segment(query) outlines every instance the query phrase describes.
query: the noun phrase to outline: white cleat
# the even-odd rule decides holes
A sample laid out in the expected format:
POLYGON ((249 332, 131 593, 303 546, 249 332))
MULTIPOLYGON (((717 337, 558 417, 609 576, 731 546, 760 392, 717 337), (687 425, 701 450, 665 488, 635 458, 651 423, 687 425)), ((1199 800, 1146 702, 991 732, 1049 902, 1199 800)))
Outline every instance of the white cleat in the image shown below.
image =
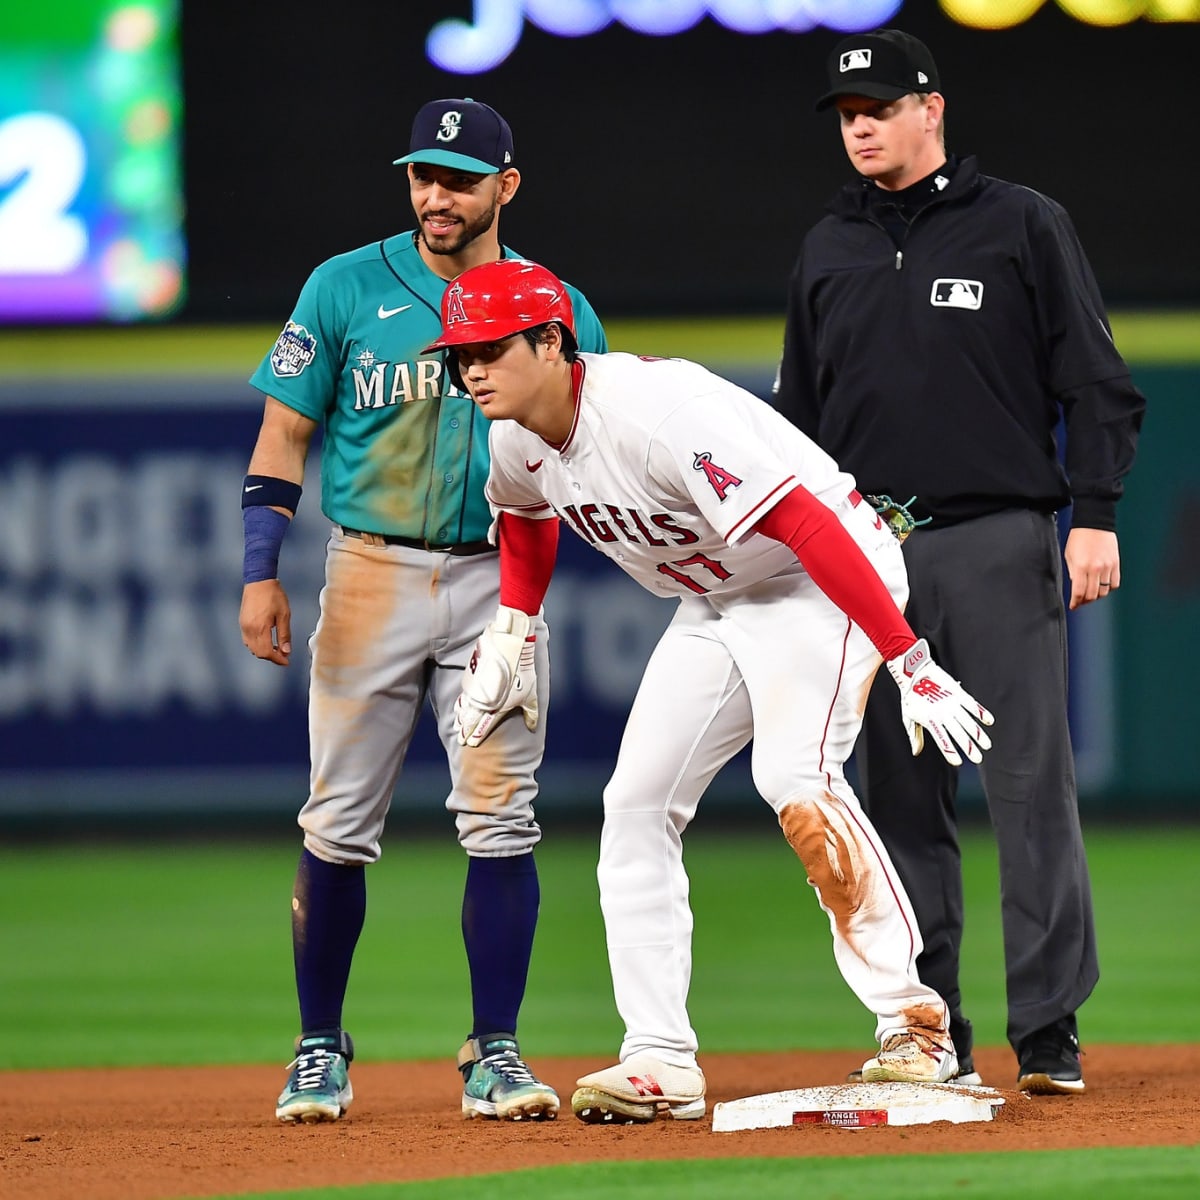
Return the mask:
POLYGON ((958 1074, 958 1059, 948 1034, 939 1034, 935 1037, 924 1031, 913 1029, 884 1037, 880 1053, 863 1064, 862 1080, 869 1083, 880 1082, 942 1083, 954 1080, 958 1074))
POLYGON ((619 1064, 584 1076, 577 1080, 578 1089, 572 1096, 572 1110, 579 1119, 590 1124, 611 1123, 615 1124, 650 1123, 662 1112, 677 1120, 692 1120, 702 1118, 706 1111, 704 1074, 698 1067, 680 1067, 666 1064, 646 1054, 638 1054, 619 1064))

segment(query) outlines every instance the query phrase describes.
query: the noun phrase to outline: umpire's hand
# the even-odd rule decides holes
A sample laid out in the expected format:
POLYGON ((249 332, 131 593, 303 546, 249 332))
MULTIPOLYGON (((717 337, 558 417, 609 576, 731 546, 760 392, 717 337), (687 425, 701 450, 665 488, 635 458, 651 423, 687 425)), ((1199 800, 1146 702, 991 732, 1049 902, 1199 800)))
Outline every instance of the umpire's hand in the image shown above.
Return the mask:
POLYGON ((268 660, 282 666, 288 665, 291 651, 290 606, 286 592, 277 579, 271 579, 244 584, 240 613, 240 625, 244 644, 258 658, 268 660))
POLYGON ((1074 527, 1068 535, 1064 549, 1064 557, 1071 585, 1069 607, 1073 610, 1099 599, 1107 599, 1121 584, 1120 557, 1116 532, 1080 527, 1074 527))

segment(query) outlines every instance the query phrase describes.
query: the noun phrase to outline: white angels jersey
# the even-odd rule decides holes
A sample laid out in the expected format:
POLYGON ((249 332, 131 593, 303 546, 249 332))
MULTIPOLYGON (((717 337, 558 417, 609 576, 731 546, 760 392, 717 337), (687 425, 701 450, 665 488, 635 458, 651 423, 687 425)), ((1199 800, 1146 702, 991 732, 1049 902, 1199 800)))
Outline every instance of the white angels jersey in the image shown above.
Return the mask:
POLYGON ((535 518, 561 517, 564 523, 653 593, 685 595, 738 591, 796 566, 794 551, 776 540, 752 533, 752 527, 784 496, 801 484, 831 509, 846 500, 855 482, 829 455, 758 397, 692 362, 615 353, 583 355, 572 429, 564 445, 556 448, 512 420, 495 420, 488 431, 492 463, 486 492, 494 510, 535 518))

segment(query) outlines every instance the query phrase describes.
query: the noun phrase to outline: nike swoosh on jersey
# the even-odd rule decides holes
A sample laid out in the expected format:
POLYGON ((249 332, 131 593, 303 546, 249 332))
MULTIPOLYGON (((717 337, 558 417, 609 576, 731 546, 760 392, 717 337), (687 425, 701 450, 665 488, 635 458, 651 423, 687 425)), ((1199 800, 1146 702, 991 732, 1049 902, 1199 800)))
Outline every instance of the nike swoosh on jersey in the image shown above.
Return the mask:
POLYGON ((540 459, 535 463, 531 463, 527 460, 525 460, 525 464, 528 471, 532 473, 537 471, 541 466, 544 460, 540 459))
POLYGON ((386 319, 412 308, 412 304, 407 304, 399 307, 388 309, 381 304, 377 310, 377 314, 380 319, 386 319))

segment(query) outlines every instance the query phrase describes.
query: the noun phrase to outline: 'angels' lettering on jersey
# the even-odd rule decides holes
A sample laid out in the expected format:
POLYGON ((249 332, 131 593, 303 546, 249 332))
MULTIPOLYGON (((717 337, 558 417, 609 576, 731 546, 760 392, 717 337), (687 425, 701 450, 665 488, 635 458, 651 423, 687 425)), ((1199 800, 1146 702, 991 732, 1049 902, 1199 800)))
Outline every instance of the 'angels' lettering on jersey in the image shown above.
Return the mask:
POLYGON ((656 595, 709 595, 743 591, 781 571, 801 569, 791 548, 754 530, 759 519, 800 483, 831 507, 844 500, 855 482, 829 456, 761 399, 693 363, 680 360, 648 360, 619 352, 601 355, 582 352, 579 357, 583 370, 570 437, 555 447, 513 420, 494 420, 489 429, 491 464, 487 493, 493 509, 535 519, 557 516, 587 543, 656 595))
POLYGON ((659 547, 695 545, 700 539, 699 534, 681 525, 672 514, 661 512, 645 515, 636 510, 611 504, 588 503, 581 505, 568 505, 556 510, 580 536, 590 543, 615 543, 621 535, 630 544, 659 547), (667 537, 659 537, 653 529, 661 530, 667 537))
POLYGON ((394 405, 436 399, 442 396, 463 397, 463 393, 450 384, 443 388, 444 365, 441 359, 419 359, 414 362, 387 363, 383 362, 371 363, 366 367, 351 367, 355 395, 354 410, 379 409, 394 405), (390 385, 387 379, 390 371, 390 385))

